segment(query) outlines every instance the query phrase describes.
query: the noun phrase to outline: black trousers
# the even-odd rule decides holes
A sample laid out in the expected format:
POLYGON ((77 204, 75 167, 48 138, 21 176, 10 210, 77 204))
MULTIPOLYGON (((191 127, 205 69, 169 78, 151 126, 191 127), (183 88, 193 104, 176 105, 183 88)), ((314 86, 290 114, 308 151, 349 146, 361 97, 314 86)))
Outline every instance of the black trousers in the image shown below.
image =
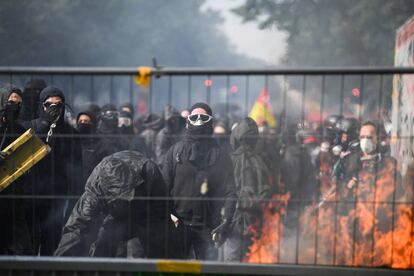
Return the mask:
POLYGON ((178 254, 180 258, 185 259, 189 259, 193 258, 203 260, 217 260, 217 251, 214 247, 211 237, 211 228, 204 226, 198 226, 186 225, 181 222, 175 230, 175 236, 177 237, 175 246, 180 253, 178 254))

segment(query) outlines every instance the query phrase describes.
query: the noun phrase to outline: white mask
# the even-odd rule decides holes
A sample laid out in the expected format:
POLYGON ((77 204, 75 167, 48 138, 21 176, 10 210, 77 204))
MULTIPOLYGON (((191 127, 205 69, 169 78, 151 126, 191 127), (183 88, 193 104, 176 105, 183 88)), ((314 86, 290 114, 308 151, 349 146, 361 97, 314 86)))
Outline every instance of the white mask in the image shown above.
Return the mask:
POLYGON ((364 153, 369 154, 373 152, 375 150, 376 146, 373 142, 372 139, 367 138, 364 138, 360 139, 360 147, 361 149, 364 153))

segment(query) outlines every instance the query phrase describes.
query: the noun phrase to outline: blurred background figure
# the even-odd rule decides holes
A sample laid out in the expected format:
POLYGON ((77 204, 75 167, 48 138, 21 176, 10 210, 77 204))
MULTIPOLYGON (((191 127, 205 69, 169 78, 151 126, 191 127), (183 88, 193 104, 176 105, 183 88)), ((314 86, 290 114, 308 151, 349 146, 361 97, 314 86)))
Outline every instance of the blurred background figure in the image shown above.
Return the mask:
POLYGON ((25 82, 24 89, 22 94, 23 104, 22 109, 20 113, 20 119, 24 121, 28 121, 39 118, 39 103, 40 99, 39 96, 41 91, 47 86, 46 82, 42 79, 33 79, 25 82))
POLYGON ((161 164, 163 157, 168 150, 172 146, 183 138, 185 126, 185 120, 179 113, 175 108, 170 105, 166 105, 164 109, 163 114, 164 125, 162 129, 158 132, 156 136, 155 147, 155 156, 157 164, 161 164))

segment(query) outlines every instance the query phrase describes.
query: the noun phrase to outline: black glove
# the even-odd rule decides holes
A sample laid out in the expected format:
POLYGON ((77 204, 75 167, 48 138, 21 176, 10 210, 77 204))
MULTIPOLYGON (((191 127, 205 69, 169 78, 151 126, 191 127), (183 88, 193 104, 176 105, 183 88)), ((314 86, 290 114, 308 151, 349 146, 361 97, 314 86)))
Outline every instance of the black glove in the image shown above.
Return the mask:
POLYGON ((221 246, 225 242, 229 235, 231 231, 230 222, 227 220, 223 220, 223 221, 219 226, 212 230, 211 235, 212 235, 212 239, 215 244, 216 249, 217 248, 221 246))

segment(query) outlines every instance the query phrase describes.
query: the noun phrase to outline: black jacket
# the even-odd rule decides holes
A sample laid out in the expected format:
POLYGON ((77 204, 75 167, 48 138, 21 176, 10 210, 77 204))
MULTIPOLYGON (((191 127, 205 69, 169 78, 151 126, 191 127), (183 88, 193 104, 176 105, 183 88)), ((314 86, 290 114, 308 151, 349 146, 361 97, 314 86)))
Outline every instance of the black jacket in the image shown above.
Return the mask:
MULTIPOLYGON (((18 196, 22 194, 25 186, 27 186, 27 177, 23 175, 0 193, 0 220, 4 226, 0 228, 0 255, 29 255, 33 253, 28 226, 24 211, 24 201, 20 198, 14 198, 14 196, 18 196)), ((3 150, 25 131, 23 127, 15 120, 18 118, 8 118, 11 120, 5 120, 4 112, 7 100, 12 92, 13 86, 9 85, 1 86, 0 135, 0 139, 2 143, 0 150, 3 150)))
POLYGON ((73 209, 70 217, 63 230, 63 235, 55 255, 84 255, 113 257, 117 256, 142 257, 167 257, 166 240, 170 223, 168 205, 166 200, 150 200, 154 197, 163 197, 167 196, 167 190, 157 166, 138 152, 128 151, 122 151, 107 157, 98 164, 89 177, 83 194, 73 209), (91 240, 96 242, 90 244, 91 240))
POLYGON ((232 158, 234 169, 234 174, 238 195, 238 202, 234 220, 240 227, 241 232, 247 230, 247 226, 255 222, 256 219, 259 219, 262 212, 262 208, 270 198, 272 193, 271 175, 268 167, 260 155, 255 150, 258 137, 258 132, 256 123, 251 118, 246 118, 238 124, 236 128, 231 133, 230 142, 233 149, 232 158))
POLYGON ((221 208, 224 207, 224 218, 231 222, 234 212, 236 203, 235 201, 236 197, 232 165, 230 157, 224 153, 213 139, 204 140, 206 150, 203 155, 203 159, 196 162, 189 160, 192 149, 192 143, 185 140, 177 143, 166 153, 162 166, 162 172, 169 190, 169 194, 173 199, 173 212, 185 225, 198 225, 210 227, 215 227, 220 223, 221 215, 221 208))
POLYGON ((148 153, 148 157, 154 160, 156 160, 155 155, 156 136, 157 134, 162 128, 164 124, 163 118, 159 116, 156 114, 151 113, 149 114, 143 118, 143 122, 142 127, 144 129, 139 136, 143 138, 145 145, 146 150, 147 149, 148 153))
POLYGON ((163 117, 164 115, 164 126, 157 134, 155 138, 155 159, 158 164, 161 164, 163 158, 165 154, 169 149, 170 147, 183 138, 183 132, 185 125, 185 121, 178 112, 178 111, 169 105, 167 105, 164 110, 163 117))
POLYGON ((289 202, 291 207, 296 208, 306 205, 311 204, 313 200, 316 200, 319 192, 319 187, 316 176, 316 169, 311 160, 311 157, 307 148, 301 145, 291 145, 286 148, 281 164, 281 180, 286 191, 291 193, 290 200, 289 202), (304 204, 299 206, 298 202, 304 204))

